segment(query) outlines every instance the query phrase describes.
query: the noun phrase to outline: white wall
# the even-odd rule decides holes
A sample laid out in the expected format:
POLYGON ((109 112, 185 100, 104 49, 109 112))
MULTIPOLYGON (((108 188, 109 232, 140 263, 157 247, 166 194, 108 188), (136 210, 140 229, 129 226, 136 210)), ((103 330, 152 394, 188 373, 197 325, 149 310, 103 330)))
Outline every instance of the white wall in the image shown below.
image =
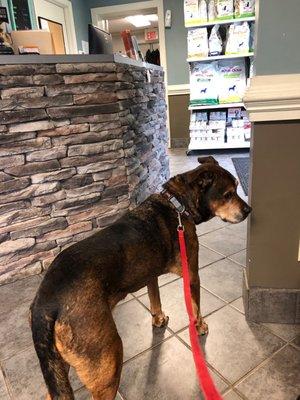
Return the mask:
MULTIPOLYGON (((113 44, 113 49, 114 53, 117 53, 121 51, 125 55, 125 51, 123 41, 121 37, 120 33, 114 33, 112 34, 113 44)), ((143 53, 144 57, 148 49, 150 49, 150 45, 149 43, 143 44, 141 44, 141 42, 145 42, 144 35, 144 30, 138 30, 140 31, 135 31, 131 33, 136 36, 142 53, 143 53)), ((153 47, 155 49, 159 48, 159 43, 155 43, 154 42, 153 47)))

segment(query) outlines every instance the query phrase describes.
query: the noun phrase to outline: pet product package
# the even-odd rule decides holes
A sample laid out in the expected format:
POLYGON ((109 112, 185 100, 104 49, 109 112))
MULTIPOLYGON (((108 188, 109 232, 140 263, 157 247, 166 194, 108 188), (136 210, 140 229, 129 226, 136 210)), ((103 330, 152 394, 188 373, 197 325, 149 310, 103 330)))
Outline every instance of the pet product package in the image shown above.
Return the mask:
POLYGON ((250 17, 255 15, 255 0, 235 0, 235 18, 241 18, 250 17))
POLYGON ((205 22, 207 22, 208 18, 207 11, 207 4, 206 0, 200 0, 199 5, 199 17, 200 23, 205 22))
POLYGON ((193 112, 191 115, 190 126, 190 130, 194 131, 203 129, 202 130, 207 128, 207 123, 208 117, 206 112, 193 112))
POLYGON ((234 11, 233 0, 215 0, 216 14, 216 19, 222 19, 220 20, 226 19, 230 19, 234 18, 234 11))
POLYGON ((207 57, 208 55, 208 37, 207 28, 195 28, 197 29, 192 29, 188 31, 188 57, 207 57))
POLYGON ((207 22, 207 5, 206 0, 185 0, 184 3, 184 10, 185 24, 186 26, 190 26, 196 23, 203 23, 207 22))
POLYGON ((219 99, 219 103, 231 103, 242 102, 246 87, 245 59, 234 59, 232 60, 223 60, 219 61, 218 66, 218 77, 219 99))
POLYGON ((191 21, 198 19, 199 13, 199 1, 197 0, 185 0, 184 3, 184 14, 185 22, 186 24, 191 23, 191 21))
POLYGON ((208 21, 215 21, 216 17, 216 11, 215 4, 215 0, 208 0, 207 7, 207 13, 208 21))
POLYGON ((240 108, 229 108, 228 110, 228 114, 227 121, 229 125, 231 125, 233 120, 240 119, 241 119, 241 115, 242 109, 240 108))
POLYGON ((249 45, 250 31, 249 26, 247 22, 237 23, 231 24, 228 30, 226 46, 225 50, 225 54, 243 54, 249 52, 249 45))
POLYGON ((200 62, 196 62, 191 65, 190 78, 190 105, 213 105, 218 104, 217 74, 217 63, 215 62, 206 63, 200 62))
POLYGON ((215 129, 220 129, 224 131, 225 134, 226 122, 226 112, 220 111, 222 112, 218 111, 216 112, 211 112, 209 116, 209 127, 214 130, 215 129))
POLYGON ((209 55, 212 56, 216 56, 222 54, 222 48, 223 46, 221 37, 219 33, 219 25, 214 25, 211 31, 211 33, 209 39, 209 55))

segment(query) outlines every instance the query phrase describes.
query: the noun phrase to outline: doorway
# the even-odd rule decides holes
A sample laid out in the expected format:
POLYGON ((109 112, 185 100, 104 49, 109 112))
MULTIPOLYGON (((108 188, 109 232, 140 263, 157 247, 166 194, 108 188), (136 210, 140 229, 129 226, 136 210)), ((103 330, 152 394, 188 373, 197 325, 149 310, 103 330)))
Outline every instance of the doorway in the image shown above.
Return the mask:
MULTIPOLYGON (((131 16, 156 14, 158 18, 157 22, 158 38, 159 43, 153 43, 152 50, 159 49, 160 61, 160 65, 163 67, 164 71, 165 88, 167 89, 168 85, 167 63, 165 38, 164 9, 163 0, 148 0, 150 1, 136 2, 127 4, 93 8, 91 10, 92 24, 104 30, 109 30, 109 20, 122 19, 131 16)), ((169 147, 170 145, 170 134, 169 111, 169 106, 168 108, 167 117, 167 121, 166 121, 169 134, 169 147)), ((140 43, 141 50, 145 49, 144 44, 140 43)), ((166 92, 166 101, 168 107, 168 101, 167 90, 166 92)), ((150 45, 146 42, 146 46, 150 45)), ((151 45, 150 50, 151 52, 151 45)))
POLYGON ((55 54, 77 54, 77 47, 73 15, 72 5, 70 1, 66 0, 34 0, 35 12, 39 28, 50 31, 52 35, 53 45, 55 54))
POLYGON ((114 52, 123 52, 123 44, 118 34, 120 30, 129 29, 134 33, 137 38, 141 52, 145 55, 148 50, 152 51, 158 49, 160 54, 160 65, 165 69, 165 83, 167 87, 166 62, 165 35, 164 24, 164 19, 163 0, 151 0, 153 1, 148 1, 132 3, 115 6, 99 7, 91 9, 92 21, 93 25, 105 30, 111 30, 113 40, 114 52), (147 25, 138 27, 128 21, 128 17, 145 16, 151 16, 157 15, 156 21, 150 21, 150 25, 147 25), (146 28, 157 28, 158 32, 158 38, 156 38, 152 41, 146 39, 145 32, 146 28))

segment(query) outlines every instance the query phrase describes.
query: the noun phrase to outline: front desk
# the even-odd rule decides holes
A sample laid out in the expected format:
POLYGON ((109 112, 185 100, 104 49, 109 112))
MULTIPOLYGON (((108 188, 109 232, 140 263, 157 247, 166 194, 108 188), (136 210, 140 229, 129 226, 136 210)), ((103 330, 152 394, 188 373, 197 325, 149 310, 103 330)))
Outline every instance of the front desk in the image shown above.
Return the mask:
POLYGON ((56 255, 67 246, 90 235, 96 230, 101 229, 112 222, 128 209, 143 201, 148 195, 160 189, 162 183, 168 178, 169 170, 166 152, 167 142, 165 93, 163 71, 161 67, 134 61, 120 56, 100 55, 64 56, 0 56, 0 63, 0 238, 0 283, 11 281, 27 274, 36 274, 47 268, 56 255))

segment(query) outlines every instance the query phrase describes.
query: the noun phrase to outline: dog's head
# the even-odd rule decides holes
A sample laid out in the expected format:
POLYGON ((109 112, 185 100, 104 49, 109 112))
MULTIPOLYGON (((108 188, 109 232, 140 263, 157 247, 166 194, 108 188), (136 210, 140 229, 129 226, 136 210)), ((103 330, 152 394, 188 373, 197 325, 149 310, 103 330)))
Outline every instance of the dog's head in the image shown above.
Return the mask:
POLYGON ((207 221, 215 216, 219 216, 223 220, 232 223, 237 223, 243 221, 251 211, 251 207, 243 200, 238 196, 237 191, 238 181, 227 171, 221 167, 213 157, 199 157, 198 160, 201 165, 194 169, 185 173, 177 175, 164 184, 164 188, 172 194, 184 205, 186 209, 191 215, 196 224, 207 221))

